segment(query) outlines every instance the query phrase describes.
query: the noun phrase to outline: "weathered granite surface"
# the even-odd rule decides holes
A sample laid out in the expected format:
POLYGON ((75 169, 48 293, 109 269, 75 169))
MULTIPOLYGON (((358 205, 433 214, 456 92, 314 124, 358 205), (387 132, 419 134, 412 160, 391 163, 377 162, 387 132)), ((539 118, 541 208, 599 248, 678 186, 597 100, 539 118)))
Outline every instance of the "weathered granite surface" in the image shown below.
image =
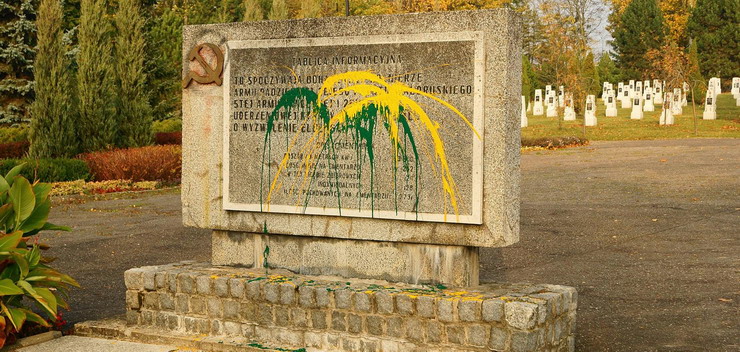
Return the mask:
POLYGON ((248 268, 264 268, 264 250, 269 247, 268 266, 272 268, 289 270, 294 273, 306 275, 335 275, 349 278, 378 279, 394 282, 404 282, 418 284, 434 284, 439 283, 458 286, 476 286, 479 282, 479 263, 478 248, 474 247, 408 243, 349 240, 296 236, 255 234, 240 232, 214 231, 212 238, 212 265, 238 266, 248 268))
POLYGON ((483 118, 482 193, 481 198, 482 212, 481 225, 346 217, 234 211, 223 210, 224 160, 224 87, 192 83, 183 93, 183 176, 182 183, 183 217, 185 225, 221 230, 262 233, 266 226, 270 234, 329 237, 344 239, 490 247, 509 245, 518 241, 519 224, 519 128, 521 53, 518 17, 508 9, 363 17, 343 17, 301 20, 252 22, 185 27, 183 39, 184 54, 196 45, 205 42, 216 44, 225 52, 229 41, 240 41, 288 38, 333 38, 339 44, 345 36, 411 35, 478 32, 484 49, 483 100, 483 118))
POLYGON ((127 317, 129 324, 140 328, 147 326, 180 334, 234 337, 246 345, 278 346, 290 349, 305 348, 312 351, 573 351, 577 294, 574 288, 552 285, 510 284, 492 284, 462 289, 442 286, 425 286, 391 283, 378 280, 349 280, 332 277, 299 276, 259 270, 209 266, 193 262, 131 269, 125 272, 127 317))

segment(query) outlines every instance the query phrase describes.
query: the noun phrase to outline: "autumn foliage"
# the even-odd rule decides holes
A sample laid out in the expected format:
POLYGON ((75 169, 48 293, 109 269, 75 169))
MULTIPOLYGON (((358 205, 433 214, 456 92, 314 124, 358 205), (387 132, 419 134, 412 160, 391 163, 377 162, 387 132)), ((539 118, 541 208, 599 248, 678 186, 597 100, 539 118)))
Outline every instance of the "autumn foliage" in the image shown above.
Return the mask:
POLYGON ((121 149, 84 154, 80 156, 89 166, 94 181, 115 180, 148 181, 166 181, 177 182, 181 177, 181 147, 173 145, 154 146, 126 149, 121 149))

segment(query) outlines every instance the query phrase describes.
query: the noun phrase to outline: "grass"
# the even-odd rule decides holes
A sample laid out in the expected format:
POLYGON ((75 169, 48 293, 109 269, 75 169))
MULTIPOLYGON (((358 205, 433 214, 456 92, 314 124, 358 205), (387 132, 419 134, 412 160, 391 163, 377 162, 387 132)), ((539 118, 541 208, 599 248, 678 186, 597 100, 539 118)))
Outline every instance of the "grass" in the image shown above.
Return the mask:
MULTIPOLYGON (((694 134, 694 125, 691 102, 683 108, 683 114, 675 117, 675 125, 669 126, 659 126, 659 119, 661 106, 656 104, 656 112, 645 112, 642 120, 630 120, 631 109, 621 109, 618 101, 618 117, 605 117, 605 107, 602 101, 597 101, 597 126, 587 127, 585 137, 589 140, 626 140, 700 138, 740 138, 740 107, 735 106, 735 101, 730 93, 718 95, 717 120, 702 120, 703 106, 696 105, 696 114, 697 134, 694 134)), ((558 125, 558 119, 541 116, 533 116, 528 112, 529 126, 522 129, 522 138, 539 138, 559 136, 583 136, 583 118, 582 113, 576 121, 563 121, 560 129, 558 125)))

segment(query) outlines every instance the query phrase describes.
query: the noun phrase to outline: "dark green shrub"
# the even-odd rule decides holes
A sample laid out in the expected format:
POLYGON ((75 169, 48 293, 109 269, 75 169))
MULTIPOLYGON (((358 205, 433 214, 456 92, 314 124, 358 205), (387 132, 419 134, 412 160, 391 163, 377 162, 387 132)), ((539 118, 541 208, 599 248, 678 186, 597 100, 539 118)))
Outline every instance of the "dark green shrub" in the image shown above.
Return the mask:
POLYGON ((90 175, 89 169, 87 165, 84 161, 76 159, 26 159, 22 160, 16 159, 7 159, 5 160, 0 160, 0 174, 4 174, 10 171, 14 167, 22 163, 26 163, 21 172, 26 175, 31 179, 46 182, 74 181, 79 179, 88 180, 90 175))
POLYGON ((182 130, 182 120, 178 118, 173 118, 160 121, 154 121, 152 125, 152 133, 163 133, 178 132, 182 130))

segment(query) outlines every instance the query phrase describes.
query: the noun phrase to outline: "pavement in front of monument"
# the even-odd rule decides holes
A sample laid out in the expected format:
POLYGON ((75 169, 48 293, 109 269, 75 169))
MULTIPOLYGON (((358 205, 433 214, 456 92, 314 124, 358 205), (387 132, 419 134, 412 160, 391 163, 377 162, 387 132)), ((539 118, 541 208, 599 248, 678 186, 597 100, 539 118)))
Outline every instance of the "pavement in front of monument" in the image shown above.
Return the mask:
MULTIPOLYGON (((578 321, 576 342, 578 351, 735 351, 740 350, 740 313, 740 274, 737 269, 740 259, 740 140, 691 139, 687 140, 596 142, 589 146, 555 151, 525 152, 522 158, 522 208, 521 241, 512 247, 481 250, 481 277, 483 281, 549 283, 575 286, 579 293, 578 321)), ((63 204, 53 207, 51 222, 75 227, 71 233, 45 235, 44 240, 54 247, 46 254, 59 257, 54 266, 78 279, 84 288, 71 293, 72 311, 65 314, 65 319, 72 323, 124 313, 124 293, 123 272, 128 268, 187 260, 207 261, 210 257, 209 231, 181 227, 179 192, 173 191, 141 193, 134 197, 63 204)))

